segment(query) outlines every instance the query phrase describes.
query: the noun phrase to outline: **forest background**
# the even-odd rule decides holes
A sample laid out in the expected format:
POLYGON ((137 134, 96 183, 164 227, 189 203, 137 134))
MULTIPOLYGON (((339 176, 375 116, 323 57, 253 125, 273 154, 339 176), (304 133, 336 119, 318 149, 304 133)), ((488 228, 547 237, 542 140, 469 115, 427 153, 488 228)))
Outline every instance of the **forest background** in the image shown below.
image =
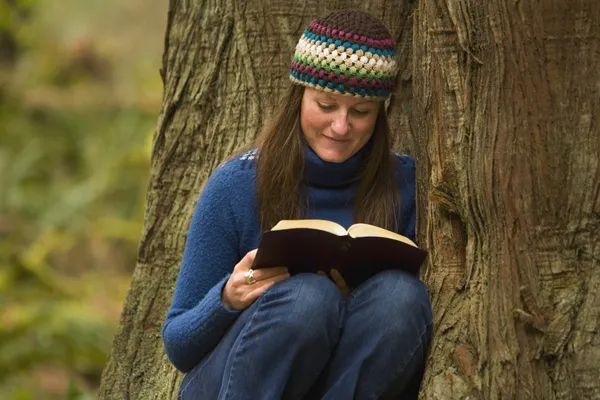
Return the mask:
POLYGON ((160 108, 162 86, 159 74, 167 14, 167 2, 155 0, 132 0, 125 2, 110 0, 0 0, 0 398, 9 400, 48 399, 93 399, 115 333, 133 268, 142 227, 152 136, 160 108))

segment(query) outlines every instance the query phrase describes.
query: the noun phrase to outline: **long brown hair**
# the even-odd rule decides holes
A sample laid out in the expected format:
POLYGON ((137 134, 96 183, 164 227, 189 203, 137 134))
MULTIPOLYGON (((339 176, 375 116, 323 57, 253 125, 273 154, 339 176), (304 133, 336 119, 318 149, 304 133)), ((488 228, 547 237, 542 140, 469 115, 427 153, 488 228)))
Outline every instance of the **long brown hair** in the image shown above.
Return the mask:
MULTIPOLYGON (((304 87, 296 84, 290 84, 275 113, 259 134, 256 144, 259 150, 257 162, 257 197, 262 231, 269 231, 279 220, 302 218, 307 200, 303 191, 304 165, 303 141, 300 127, 299 116, 304 87)), ((383 102, 381 103, 373 134, 368 146, 364 168, 359 179, 359 186, 354 206, 354 222, 365 222, 395 231, 399 220, 397 214, 399 199, 398 187, 392 171, 390 147, 390 131, 383 102)))

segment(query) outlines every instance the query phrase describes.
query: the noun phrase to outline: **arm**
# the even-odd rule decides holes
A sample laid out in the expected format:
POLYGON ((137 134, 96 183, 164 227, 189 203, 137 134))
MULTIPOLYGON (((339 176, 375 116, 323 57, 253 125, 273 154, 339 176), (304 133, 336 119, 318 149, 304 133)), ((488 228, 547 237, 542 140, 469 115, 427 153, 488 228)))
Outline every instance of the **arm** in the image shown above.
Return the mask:
POLYGON ((189 229, 183 257, 172 302, 163 327, 163 339, 167 355, 176 368, 184 372, 191 370, 208 352, 216 346, 226 331, 239 315, 239 311, 230 310, 224 307, 221 300, 221 291, 233 268, 240 259, 239 250, 239 241, 231 202, 231 173, 223 167, 216 170, 208 180, 198 201, 189 229))

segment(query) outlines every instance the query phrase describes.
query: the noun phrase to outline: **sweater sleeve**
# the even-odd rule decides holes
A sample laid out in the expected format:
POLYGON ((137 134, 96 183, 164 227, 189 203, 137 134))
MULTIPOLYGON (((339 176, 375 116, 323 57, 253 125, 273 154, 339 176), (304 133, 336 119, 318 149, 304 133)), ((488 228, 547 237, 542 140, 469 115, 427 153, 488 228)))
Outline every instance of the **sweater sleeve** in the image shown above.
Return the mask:
POLYGON ((221 298, 222 289, 235 265, 239 260, 239 240, 231 204, 232 174, 225 166, 217 168, 208 180, 200 196, 191 221, 174 295, 162 331, 163 340, 168 358, 176 368, 183 372, 188 372, 210 351, 215 347, 241 312, 227 309, 222 303, 221 298))

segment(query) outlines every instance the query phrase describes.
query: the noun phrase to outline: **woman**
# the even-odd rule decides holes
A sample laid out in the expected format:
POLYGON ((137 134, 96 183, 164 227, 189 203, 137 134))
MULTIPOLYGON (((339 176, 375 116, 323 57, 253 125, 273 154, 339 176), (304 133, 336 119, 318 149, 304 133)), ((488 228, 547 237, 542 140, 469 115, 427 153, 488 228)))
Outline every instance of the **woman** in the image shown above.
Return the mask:
POLYGON ((356 288, 348 288, 338 273, 330 277, 313 274, 300 274, 290 277, 285 266, 254 271, 250 270, 261 234, 282 219, 313 218, 332 220, 347 227, 359 220, 394 230, 415 240, 415 166, 412 157, 390 153, 389 132, 383 102, 393 91, 395 73, 394 42, 385 26, 369 14, 355 10, 337 11, 314 21, 304 33, 296 49, 290 76, 292 83, 276 115, 263 131, 255 149, 233 158, 215 170, 203 190, 192 219, 174 297, 162 331, 168 357, 179 370, 187 373, 179 391, 182 399, 336 399, 417 398, 431 334, 431 308, 426 288, 416 277, 397 270, 382 272, 356 288))

